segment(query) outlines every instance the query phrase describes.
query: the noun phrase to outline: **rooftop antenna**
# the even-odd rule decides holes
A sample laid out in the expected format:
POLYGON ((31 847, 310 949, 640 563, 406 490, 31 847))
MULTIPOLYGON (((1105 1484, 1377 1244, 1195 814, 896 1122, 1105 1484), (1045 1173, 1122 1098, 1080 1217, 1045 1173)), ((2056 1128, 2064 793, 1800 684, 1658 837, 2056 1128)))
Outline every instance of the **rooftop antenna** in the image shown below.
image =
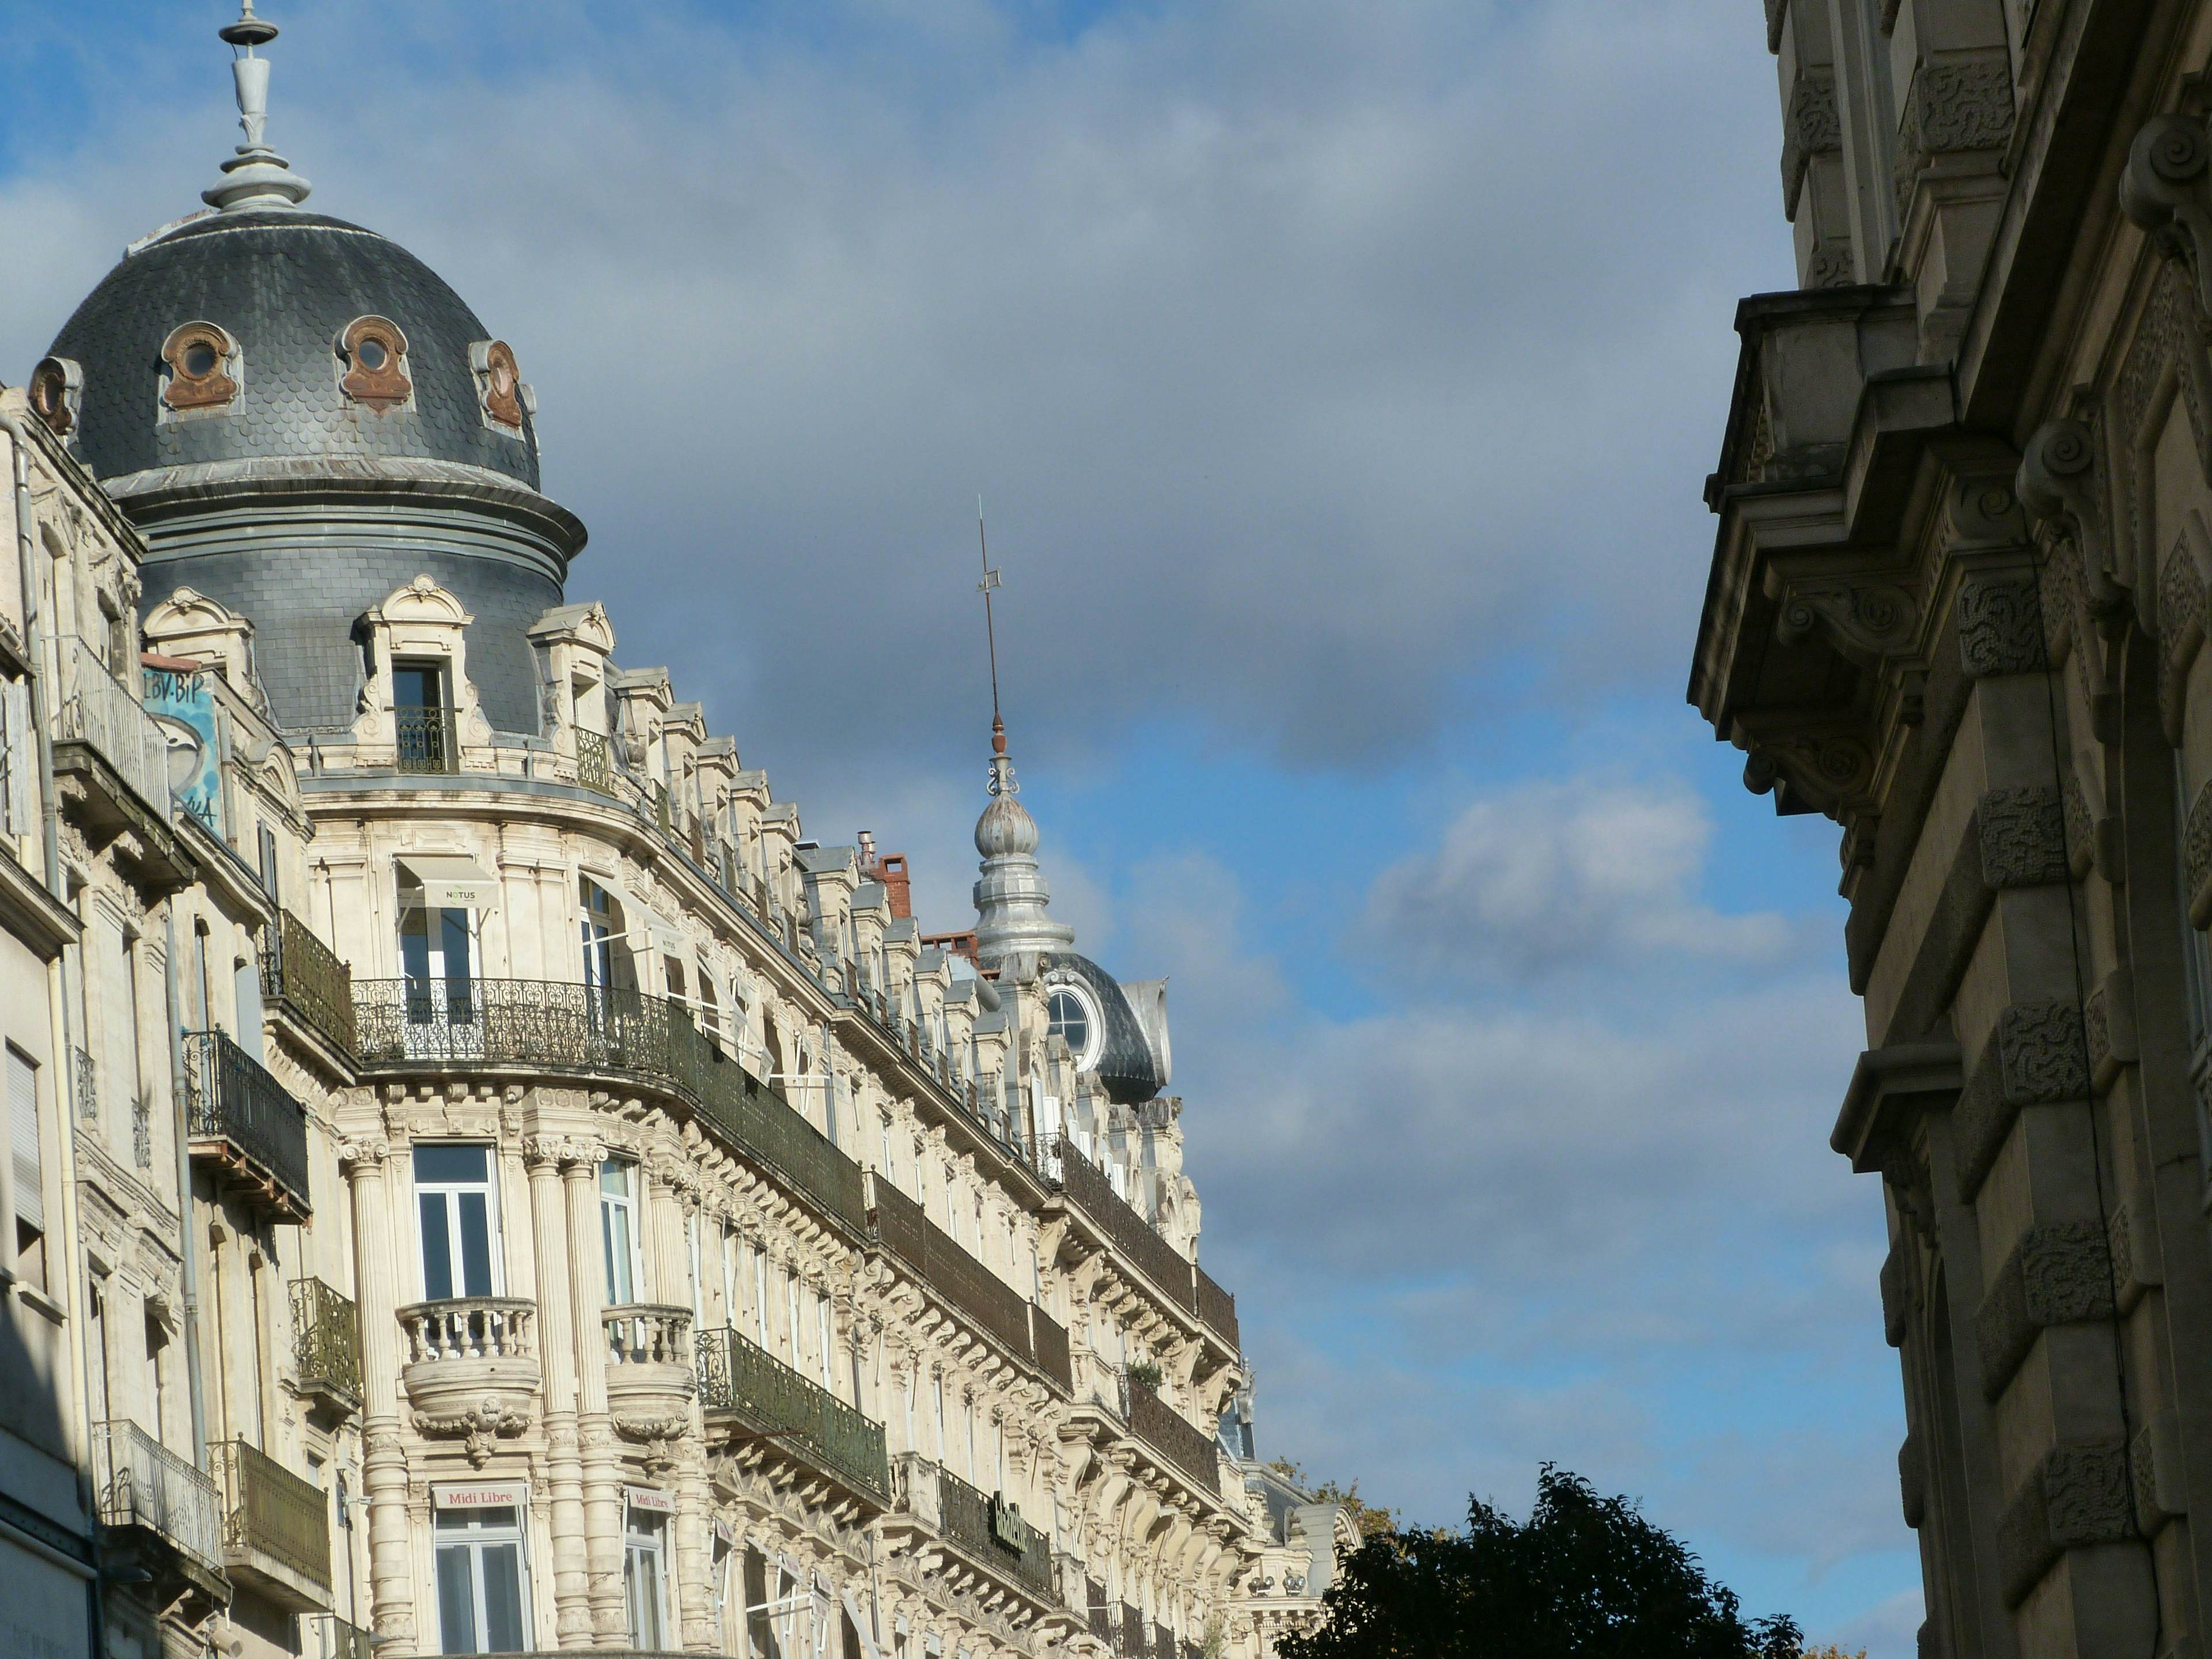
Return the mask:
POLYGON ((978 493, 978 526, 982 574, 977 590, 985 599, 993 706, 993 755, 989 791, 993 795, 1018 793, 1019 787, 1007 756, 996 670, 994 617, 992 595, 1001 585, 1000 573, 989 563, 982 496, 978 493))

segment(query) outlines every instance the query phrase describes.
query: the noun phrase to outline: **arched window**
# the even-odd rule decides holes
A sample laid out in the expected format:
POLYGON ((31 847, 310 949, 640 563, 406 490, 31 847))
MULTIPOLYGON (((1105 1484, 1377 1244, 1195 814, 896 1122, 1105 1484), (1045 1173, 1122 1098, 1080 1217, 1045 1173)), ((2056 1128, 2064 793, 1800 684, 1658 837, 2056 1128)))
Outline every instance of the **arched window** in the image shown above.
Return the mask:
POLYGON ((1048 998, 1048 1034, 1064 1038, 1079 1068, 1087 1068, 1095 1060, 1095 1041, 1100 1035, 1100 1023, 1094 1014, 1087 998, 1070 986, 1059 986, 1050 991, 1048 998))

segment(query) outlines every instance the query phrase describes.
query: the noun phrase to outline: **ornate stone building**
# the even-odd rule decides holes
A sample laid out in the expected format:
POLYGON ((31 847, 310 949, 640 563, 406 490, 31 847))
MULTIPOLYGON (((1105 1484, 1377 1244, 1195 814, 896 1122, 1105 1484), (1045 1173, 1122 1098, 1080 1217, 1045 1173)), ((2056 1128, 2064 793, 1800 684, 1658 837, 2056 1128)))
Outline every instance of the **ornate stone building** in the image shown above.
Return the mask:
POLYGON ((248 12, 229 28, 245 138, 199 213, 133 245, 0 411, 15 472, 0 620, 0 1029, 9 1068, 0 1562, 28 1591, 0 1601, 0 1646, 37 1654, 720 1653, 777 1659, 947 1659, 1052 1653, 1254 1659, 1315 1610, 1349 1529, 1255 1463, 1235 1302, 1200 1267, 1162 985, 1118 982, 1056 922, 1002 730, 994 730, 972 929, 923 938, 900 855, 819 843, 659 668, 623 669, 605 610, 567 592, 585 526, 540 490, 536 400, 512 349, 422 263, 380 235, 302 207, 309 187, 264 141, 270 26, 248 12))
POLYGON ((1920 1537, 1929 1655, 2202 1655, 2212 1609, 2212 1279, 2205 1149, 2212 1042, 2212 658, 2203 653, 2212 584, 2212 177, 2206 124, 2212 7, 2041 0, 1766 0, 1784 112, 1782 178, 1803 286, 1741 302, 1741 363, 1709 501, 1720 524, 1689 695, 1782 812, 1822 812, 1838 825, 1849 975, 1864 1005, 1868 1048, 1844 1091, 1832 1144, 1883 1189, 1892 1243, 1880 1279, 1887 1335, 1903 1361, 1907 1430, 1899 1460, 1905 1516, 1920 1537))

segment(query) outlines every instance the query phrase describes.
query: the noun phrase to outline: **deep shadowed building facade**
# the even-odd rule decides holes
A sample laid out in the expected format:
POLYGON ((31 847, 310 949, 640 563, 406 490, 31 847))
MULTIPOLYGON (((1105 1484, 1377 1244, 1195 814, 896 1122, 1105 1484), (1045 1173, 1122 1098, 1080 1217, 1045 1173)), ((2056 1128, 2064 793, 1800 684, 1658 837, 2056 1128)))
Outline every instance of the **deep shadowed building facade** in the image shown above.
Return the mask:
POLYGON ((1766 0, 1782 99, 1781 179, 1802 287, 1741 303, 1741 367, 1708 501, 1720 526, 1688 691, 1780 812, 1826 814, 1838 827, 1850 981, 1863 1000, 1867 1048, 1842 1093, 1832 1144, 1882 1188, 1891 1242, 1880 1283, 1886 1335, 1902 1358, 1907 1428, 1898 1457, 1903 1510, 1921 1542, 1929 1656, 2201 1655, 2212 1615, 2212 1253, 2205 1150, 2212 1069, 2212 659, 2202 649, 2212 617, 2212 147, 2206 122, 2212 7, 2071 0, 1766 0))

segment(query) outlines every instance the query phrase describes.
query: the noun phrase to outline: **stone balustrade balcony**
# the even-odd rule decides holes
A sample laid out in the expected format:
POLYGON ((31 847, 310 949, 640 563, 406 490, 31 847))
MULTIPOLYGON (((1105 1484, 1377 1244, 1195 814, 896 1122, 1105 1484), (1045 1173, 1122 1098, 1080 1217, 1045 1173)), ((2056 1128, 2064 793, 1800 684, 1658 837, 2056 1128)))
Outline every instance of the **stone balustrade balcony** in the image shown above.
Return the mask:
POLYGON ((602 1319, 610 1355, 606 1379, 610 1411, 627 1433, 664 1440, 683 1431, 697 1386, 691 1310, 678 1306, 637 1304, 608 1307, 602 1319))
POLYGON ((517 1436, 528 1425, 543 1385, 542 1368, 535 1341, 536 1304, 520 1298, 478 1297, 423 1302, 400 1308, 397 1316, 403 1334, 401 1383, 416 1413, 417 1425, 425 1433, 465 1437, 471 1462, 482 1468, 497 1437, 517 1436))

